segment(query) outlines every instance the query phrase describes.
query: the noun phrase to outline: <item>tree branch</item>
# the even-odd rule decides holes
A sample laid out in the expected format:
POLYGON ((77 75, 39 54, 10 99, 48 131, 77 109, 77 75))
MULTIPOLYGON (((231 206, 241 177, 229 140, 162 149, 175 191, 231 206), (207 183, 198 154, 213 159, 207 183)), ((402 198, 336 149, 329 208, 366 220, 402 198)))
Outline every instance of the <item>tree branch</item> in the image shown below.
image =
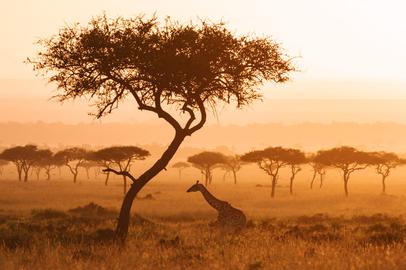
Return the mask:
POLYGON ((116 174, 116 175, 120 175, 125 176, 129 178, 134 182, 135 182, 138 180, 128 172, 126 171, 117 171, 113 169, 109 168, 108 168, 101 170, 104 172, 112 172, 116 174))
POLYGON ((186 124, 185 125, 184 130, 188 130, 193 122, 196 118, 194 113, 192 109, 187 106, 187 102, 186 101, 182 107, 182 110, 185 111, 189 113, 190 117, 186 124))
POLYGON ((200 121, 196 125, 191 128, 190 127, 187 131, 187 133, 189 136, 201 128, 202 128, 206 121, 206 116, 207 118, 206 112, 203 101, 199 98, 196 98, 196 101, 199 108, 201 117, 200 121))
POLYGON ((160 102, 161 91, 160 91, 154 95, 155 97, 155 107, 147 105, 144 103, 130 83, 123 79, 118 76, 112 75, 110 72, 107 76, 112 80, 125 88, 132 94, 136 101, 140 110, 147 110, 153 112, 157 114, 159 118, 163 118, 175 128, 175 130, 179 131, 182 129, 180 125, 176 119, 172 117, 169 113, 162 109, 160 102))

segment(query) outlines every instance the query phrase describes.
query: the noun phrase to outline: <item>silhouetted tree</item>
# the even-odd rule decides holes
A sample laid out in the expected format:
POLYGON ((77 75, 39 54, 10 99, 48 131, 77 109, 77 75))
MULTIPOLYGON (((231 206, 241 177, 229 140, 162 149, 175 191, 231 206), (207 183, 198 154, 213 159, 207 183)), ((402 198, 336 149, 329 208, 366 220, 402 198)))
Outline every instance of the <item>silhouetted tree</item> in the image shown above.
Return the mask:
POLYGON ((35 60, 27 60, 34 65, 34 70, 40 71, 59 87, 60 93, 57 97, 61 101, 83 97, 89 97, 94 103, 97 109, 95 114, 98 118, 109 113, 128 96, 133 97, 139 110, 154 113, 173 127, 175 132, 174 138, 162 155, 152 166, 137 178, 130 177, 134 182, 124 198, 116 230, 117 239, 124 240, 127 234, 132 203, 140 190, 161 171, 166 167, 185 138, 203 127, 206 121, 206 107, 213 108, 220 102, 225 103, 235 102, 238 108, 250 104, 261 96, 257 87, 267 80, 281 83, 288 80, 288 74, 295 69, 282 51, 280 45, 267 38, 254 38, 250 36, 236 36, 226 29, 223 23, 217 24, 206 22, 185 25, 169 20, 162 27, 154 17, 149 19, 143 16, 130 19, 119 18, 110 20, 103 16, 92 19, 88 26, 67 26, 59 31, 57 35, 39 42, 42 49, 35 60))
MULTIPOLYGON (((86 170, 86 175, 87 179, 90 179, 90 175, 89 172, 91 168, 95 168, 100 166, 100 163, 95 161, 91 160, 86 160, 86 161, 81 164, 81 167, 86 170)), ((89 159, 90 154, 91 155, 89 152, 87 159, 89 159)))
POLYGON ((190 163, 195 167, 201 171, 205 178, 205 186, 206 186, 212 182, 212 171, 215 167, 215 166, 220 164, 224 164, 226 160, 226 156, 221 153, 217 152, 206 151, 189 157, 187 160, 190 163))
POLYGON ((105 184, 107 185, 108 177, 108 173, 113 172, 123 176, 124 184, 123 192, 126 194, 127 184, 127 174, 129 174, 130 167, 131 163, 135 160, 143 160, 150 155, 149 151, 135 146, 115 146, 111 147, 104 148, 94 152, 92 155, 94 159, 100 162, 106 166, 105 172, 107 173, 105 184), (112 167, 116 166, 120 171, 115 171, 112 167))
POLYGON ((58 160, 63 160, 64 164, 64 165, 68 167, 73 176, 73 182, 75 183, 77 182, 77 178, 79 171, 79 169, 82 165, 87 159, 88 154, 86 150, 82 148, 76 147, 71 147, 73 148, 68 148, 60 151, 55 154, 55 158, 58 160))
POLYGON ((291 173, 290 180, 290 186, 289 184, 290 190, 290 194, 293 195, 293 183, 296 176, 302 169, 303 168, 299 167, 307 162, 304 152, 301 151, 297 149, 286 149, 286 161, 287 165, 289 165, 291 173))
POLYGON ((241 156, 241 160, 245 162, 250 162, 257 163, 260 169, 264 170, 266 173, 272 177, 272 181, 271 198, 275 197, 275 190, 278 178, 279 173, 281 168, 288 165, 287 156, 287 149, 280 147, 270 147, 263 150, 252 151, 245 154, 241 156))
POLYGON ((342 170, 343 175, 344 187, 345 196, 348 197, 348 182, 351 174, 358 170, 362 170, 368 167, 371 163, 373 159, 370 153, 360 151, 352 147, 344 146, 327 150, 323 150, 318 152, 315 158, 316 162, 342 170))
POLYGON ((64 166, 64 161, 63 157, 59 156, 57 156, 53 154, 53 155, 48 158, 50 159, 45 160, 44 165, 45 172, 47 176, 47 181, 51 180, 51 171, 56 168, 60 168, 60 167, 64 166))
POLYGON ((181 180, 181 176, 182 170, 186 169, 186 168, 190 167, 190 164, 186 162, 177 162, 171 166, 173 167, 171 168, 175 168, 178 169, 179 179, 180 180, 181 180))
POLYGON ((19 181, 22 181, 22 177, 24 172, 24 182, 28 181, 29 170, 30 170, 36 159, 37 151, 37 146, 33 145, 27 145, 23 146, 19 146, 13 147, 6 149, 1 153, 0 158, 14 163, 17 169, 19 181))
POLYGON ((318 174, 319 176, 320 183, 319 187, 321 188, 323 184, 327 166, 324 165, 324 164, 317 162, 317 156, 315 153, 308 158, 308 164, 312 167, 313 171, 312 179, 310 183, 310 187, 312 190, 314 182, 317 176, 318 174))
POLYGON ((241 168, 243 163, 238 155, 234 155, 230 156, 226 156, 223 164, 222 165, 223 169, 226 170, 226 174, 228 172, 231 172, 233 175, 234 184, 237 184, 237 173, 241 168))
POLYGON ((372 160, 371 164, 375 166, 377 173, 381 175, 382 179, 382 194, 386 194, 386 180, 387 178, 390 174, 391 170, 397 167, 397 166, 405 164, 405 160, 402 159, 398 157, 395 153, 381 152, 376 152, 372 153, 372 160))
POLYGON ((41 171, 43 169, 45 169, 47 176, 47 180, 51 179, 50 178, 51 162, 52 164, 53 155, 52 151, 48 149, 43 149, 37 151, 36 159, 33 164, 34 171, 36 175, 37 180, 39 180, 41 171))
POLYGON ((230 168, 230 167, 223 163, 222 164, 218 164, 213 167, 213 169, 220 169, 224 171, 223 178, 222 176, 223 183, 226 179, 227 175, 232 173, 231 169, 230 168))
POLYGON ((4 174, 3 173, 3 170, 4 166, 8 165, 9 163, 9 161, 2 159, 0 159, 0 175, 4 174))

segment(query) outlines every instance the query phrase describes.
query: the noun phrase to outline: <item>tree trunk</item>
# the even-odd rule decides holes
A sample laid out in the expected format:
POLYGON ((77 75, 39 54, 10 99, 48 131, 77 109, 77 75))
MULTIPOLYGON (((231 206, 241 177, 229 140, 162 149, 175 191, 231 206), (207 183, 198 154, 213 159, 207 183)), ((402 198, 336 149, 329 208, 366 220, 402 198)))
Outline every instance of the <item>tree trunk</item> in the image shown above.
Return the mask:
POLYGON ((317 174, 316 170, 314 170, 312 179, 310 185, 311 190, 313 187, 314 182, 317 174))
POLYGON ((179 180, 180 182, 182 177, 181 172, 183 170, 179 169, 179 180))
POLYGON ((274 198, 275 194, 275 190, 277 182, 277 177, 275 176, 273 176, 272 179, 271 195, 271 198, 274 198))
POLYGON ((235 171, 233 169, 232 173, 233 171, 234 184, 237 184, 237 175, 235 171))
POLYGON ((205 184, 206 188, 210 183, 211 185, 211 174, 210 169, 206 169, 205 174, 205 184))
POLYGON ((209 171, 209 183, 211 186, 212 182, 212 173, 210 169, 209 171))
POLYGON ((293 195, 293 182, 295 177, 293 174, 290 178, 290 195, 293 195))
POLYGON ((28 176, 29 170, 24 170, 24 182, 27 182, 28 180, 28 176))
POLYGON ((38 180, 39 182, 40 174, 41 170, 39 169, 37 169, 35 173, 36 173, 37 182, 38 180))
POLYGON ((77 182, 77 178, 78 172, 74 173, 73 174, 73 183, 76 183, 77 182))
POLYGON ((125 195, 127 191, 127 177, 125 176, 123 176, 123 194, 125 195))
POLYGON ((110 176, 110 172, 107 172, 105 182, 105 186, 109 185, 108 184, 109 176, 110 176))
POLYGON ((50 169, 46 169, 47 180, 48 182, 51 178, 51 172, 50 174, 51 170, 50 169))
POLYGON ((18 175, 18 179, 21 183, 22 179, 22 169, 20 165, 15 165, 17 166, 18 175))
POLYGON ((386 194, 386 186, 385 179, 386 181, 386 176, 382 176, 382 194, 386 194))
POLYGON ((89 172, 89 168, 85 168, 87 177, 87 179, 90 179, 89 172))
POLYGON ((348 177, 345 173, 344 175, 344 188, 345 196, 348 197, 348 183, 349 175, 348 177))
POLYGON ((169 162, 172 158, 176 152, 183 141, 186 135, 177 131, 174 138, 171 143, 162 155, 154 164, 151 168, 146 171, 138 178, 136 182, 132 183, 130 188, 124 197, 120 212, 116 229, 115 234, 118 241, 124 242, 128 233, 129 224, 130 220, 130 213, 133 202, 139 191, 154 177, 167 166, 169 162))

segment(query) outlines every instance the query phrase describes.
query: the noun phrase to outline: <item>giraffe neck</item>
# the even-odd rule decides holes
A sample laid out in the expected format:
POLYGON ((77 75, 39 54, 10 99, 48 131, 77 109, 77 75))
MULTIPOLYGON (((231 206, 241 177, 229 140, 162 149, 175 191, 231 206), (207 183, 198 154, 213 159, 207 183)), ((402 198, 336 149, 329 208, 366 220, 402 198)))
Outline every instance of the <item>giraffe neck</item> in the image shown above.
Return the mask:
POLYGON ((209 204, 211 206, 218 211, 227 203, 216 198, 204 187, 203 186, 200 190, 203 196, 209 204))

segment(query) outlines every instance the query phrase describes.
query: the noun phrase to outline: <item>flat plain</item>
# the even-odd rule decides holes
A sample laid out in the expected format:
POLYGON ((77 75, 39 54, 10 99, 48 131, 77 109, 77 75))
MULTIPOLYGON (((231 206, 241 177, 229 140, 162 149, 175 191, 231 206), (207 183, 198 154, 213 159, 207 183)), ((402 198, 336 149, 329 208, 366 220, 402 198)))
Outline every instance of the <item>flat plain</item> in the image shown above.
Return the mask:
POLYGON ((208 188, 213 194, 245 212, 248 218, 247 228, 239 233, 232 233, 213 228, 208 224, 216 218, 216 212, 206 203, 201 195, 196 193, 186 193, 186 189, 193 184, 198 176, 196 172, 185 173, 182 180, 177 180, 175 172, 163 173, 140 193, 133 206, 133 217, 126 246, 118 246, 111 239, 122 198, 122 182, 120 178, 112 178, 106 187, 102 178, 82 179, 74 185, 66 176, 48 181, 31 179, 26 183, 12 179, 11 173, 0 181, 0 269, 7 269, 222 269, 406 269, 404 258, 406 254, 406 184, 402 181, 404 174, 402 168, 388 179, 388 195, 381 195, 379 178, 372 170, 357 174, 351 179, 349 199, 344 197, 339 173, 331 171, 321 189, 316 182, 313 190, 309 188, 310 173, 306 170, 296 181, 293 196, 289 195, 286 177, 281 177, 274 200, 270 198, 269 182, 266 177, 252 170, 242 170, 239 183, 235 186, 228 177, 224 182, 219 172, 208 188))

